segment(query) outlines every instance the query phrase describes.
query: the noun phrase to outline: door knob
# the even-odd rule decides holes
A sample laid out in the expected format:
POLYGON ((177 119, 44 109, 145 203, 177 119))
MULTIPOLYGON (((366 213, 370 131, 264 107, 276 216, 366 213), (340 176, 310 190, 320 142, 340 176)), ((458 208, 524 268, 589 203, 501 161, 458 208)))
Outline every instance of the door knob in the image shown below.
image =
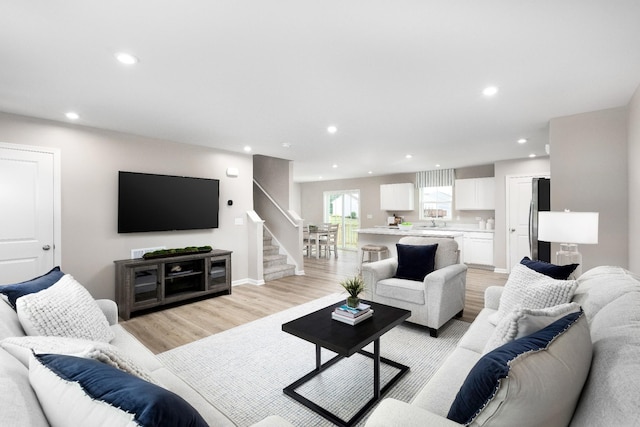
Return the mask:
POLYGON ((45 245, 41 248, 46 251, 47 251, 51 249, 50 245, 45 245))
POLYGON ((510 231, 511 233, 512 231, 512 233, 516 231, 516 229, 515 228, 511 228, 510 231))

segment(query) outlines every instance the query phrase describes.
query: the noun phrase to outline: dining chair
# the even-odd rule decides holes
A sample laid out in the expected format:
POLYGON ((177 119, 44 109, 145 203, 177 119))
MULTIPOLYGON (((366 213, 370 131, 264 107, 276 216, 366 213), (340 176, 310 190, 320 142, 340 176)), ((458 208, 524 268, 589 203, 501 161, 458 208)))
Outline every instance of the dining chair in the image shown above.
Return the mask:
POLYGON ((320 242, 320 249, 324 251, 326 257, 329 258, 331 255, 331 251, 333 250, 335 258, 339 257, 338 256, 337 251, 337 241, 339 226, 339 224, 325 224, 327 233, 319 236, 320 242))

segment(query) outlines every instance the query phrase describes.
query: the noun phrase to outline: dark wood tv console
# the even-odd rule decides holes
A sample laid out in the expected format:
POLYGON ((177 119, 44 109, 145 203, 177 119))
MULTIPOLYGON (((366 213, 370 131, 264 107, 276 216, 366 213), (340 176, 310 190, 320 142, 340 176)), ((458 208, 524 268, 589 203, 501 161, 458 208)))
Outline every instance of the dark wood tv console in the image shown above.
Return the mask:
POLYGON ((118 305, 119 316, 124 320, 128 320, 133 312, 158 307, 165 305, 207 296, 214 296, 231 293, 231 251, 214 249, 210 252, 151 259, 131 259, 114 261, 116 265, 116 301, 118 305))

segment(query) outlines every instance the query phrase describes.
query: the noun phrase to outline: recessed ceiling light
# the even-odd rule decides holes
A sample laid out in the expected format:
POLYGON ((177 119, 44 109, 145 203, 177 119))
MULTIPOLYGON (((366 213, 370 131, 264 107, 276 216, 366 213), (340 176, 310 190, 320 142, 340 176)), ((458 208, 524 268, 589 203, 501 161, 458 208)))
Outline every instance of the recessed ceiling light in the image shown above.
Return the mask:
POLYGON ((332 167, 334 168, 338 168, 338 165, 337 164, 333 164, 332 167))
POLYGON ((411 154, 407 154, 405 157, 408 159, 411 159, 412 157, 412 155, 411 154))
POLYGON ((64 115, 69 119, 71 120, 75 120, 79 119, 79 115, 75 112, 68 112, 64 115))
POLYGON ((252 150, 253 149, 249 146, 246 146, 242 149, 246 152, 251 152, 252 150))
POLYGON ((372 171, 368 171, 368 174, 372 174, 374 172, 372 171))
POLYGON ((498 88, 495 86, 488 86, 482 91, 483 95, 488 96, 493 96, 498 93, 498 88))
POLYGON ((282 142, 282 147, 286 148, 290 148, 291 146, 291 144, 289 143, 284 142, 283 144, 282 142))
POLYGON ((521 138, 516 141, 520 144, 523 144, 527 142, 527 139, 525 138, 521 138))
POLYGON ((530 153, 529 158, 535 158, 536 156, 536 154, 531 154, 530 153))
POLYGON ((127 65, 133 65, 139 62, 138 58, 128 53, 123 52, 119 52, 115 54, 116 59, 121 63, 127 65))
POLYGON ((324 178, 321 176, 319 176, 318 179, 321 180, 324 178))
POLYGON ((333 125, 332 125, 328 127, 327 130, 329 133, 334 134, 337 132, 337 127, 333 125))
POLYGON ((440 168, 442 166, 440 164, 436 164, 435 166, 436 168, 440 168))

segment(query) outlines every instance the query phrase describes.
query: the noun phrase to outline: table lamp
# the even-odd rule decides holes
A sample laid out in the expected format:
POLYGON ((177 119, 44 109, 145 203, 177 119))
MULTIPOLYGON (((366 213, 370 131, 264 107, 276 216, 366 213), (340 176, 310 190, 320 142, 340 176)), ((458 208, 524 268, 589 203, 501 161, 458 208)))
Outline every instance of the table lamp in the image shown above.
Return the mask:
POLYGON ((564 212, 544 211, 538 213, 538 240, 550 242, 560 243, 560 249, 556 254, 556 265, 564 265, 576 263, 578 266, 574 272, 575 277, 579 277, 582 271, 582 256, 578 250, 578 244, 598 244, 598 225, 599 213, 595 212, 572 212, 566 209, 564 212))

